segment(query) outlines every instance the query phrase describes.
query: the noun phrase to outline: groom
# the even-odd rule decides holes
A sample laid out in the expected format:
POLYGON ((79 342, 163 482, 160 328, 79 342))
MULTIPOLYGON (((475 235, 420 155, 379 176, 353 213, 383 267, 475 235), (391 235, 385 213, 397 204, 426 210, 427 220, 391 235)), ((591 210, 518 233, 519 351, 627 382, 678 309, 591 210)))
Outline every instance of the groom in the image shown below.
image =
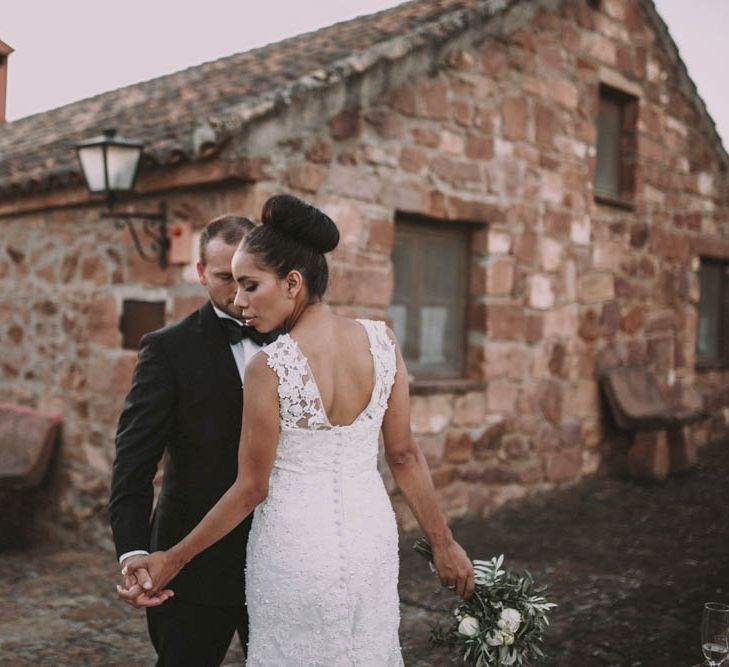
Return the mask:
MULTIPOLYGON (((246 363, 260 348, 260 335, 239 321, 240 311, 233 303, 237 285, 231 274, 231 260, 238 243, 254 225, 249 219, 223 215, 209 223, 201 233, 198 275, 210 301, 181 322, 144 336, 132 385, 119 420, 109 508, 117 555, 121 563, 133 570, 134 556, 153 550, 169 548, 186 535, 235 481, 243 399, 242 381, 246 363), (153 480, 162 455, 165 454, 164 476, 158 501, 153 513, 153 480)), ((197 557, 168 585, 171 590, 152 597, 145 594, 146 572, 142 570, 137 579, 129 576, 118 589, 119 596, 134 607, 146 607, 149 633, 158 655, 157 667, 209 667, 221 665, 236 630, 244 649, 248 638, 248 621, 244 599, 244 576, 246 545, 251 519, 197 557)))

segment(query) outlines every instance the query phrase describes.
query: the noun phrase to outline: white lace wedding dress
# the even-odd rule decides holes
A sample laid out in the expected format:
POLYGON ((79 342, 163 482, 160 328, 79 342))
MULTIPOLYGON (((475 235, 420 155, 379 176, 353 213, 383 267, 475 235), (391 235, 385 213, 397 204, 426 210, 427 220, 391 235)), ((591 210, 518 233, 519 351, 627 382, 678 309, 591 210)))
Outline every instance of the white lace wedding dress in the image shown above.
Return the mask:
POLYGON ((327 418, 314 377, 295 340, 287 334, 263 349, 269 365, 279 377, 280 436, 266 500, 256 508, 247 551, 246 590, 250 627, 247 667, 344 666, 390 667, 403 665, 398 637, 399 607, 397 590, 398 568, 398 535, 393 511, 377 467, 378 437, 395 374, 395 350, 382 322, 358 320, 367 330, 374 367, 374 389, 369 404, 350 425, 332 426, 327 418))

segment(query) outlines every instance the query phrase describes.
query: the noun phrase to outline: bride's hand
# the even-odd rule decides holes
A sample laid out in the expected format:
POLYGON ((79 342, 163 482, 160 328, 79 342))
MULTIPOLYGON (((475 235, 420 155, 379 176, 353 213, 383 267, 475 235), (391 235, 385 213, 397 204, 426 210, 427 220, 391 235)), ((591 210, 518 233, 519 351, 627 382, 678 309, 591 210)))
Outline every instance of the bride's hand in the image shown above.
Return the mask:
POLYGON ((179 572, 182 568, 183 564, 176 559, 172 557, 170 551, 156 551, 149 555, 141 556, 135 556, 131 562, 122 570, 122 574, 127 575, 131 575, 140 570, 146 570, 149 574, 149 580, 143 582, 143 586, 148 595, 154 595, 163 590, 167 583, 173 579, 179 572))
POLYGON ((433 545, 433 561, 436 572, 443 586, 453 590, 465 598, 470 598, 475 588, 473 566, 466 553, 458 543, 452 540, 444 545, 433 545))

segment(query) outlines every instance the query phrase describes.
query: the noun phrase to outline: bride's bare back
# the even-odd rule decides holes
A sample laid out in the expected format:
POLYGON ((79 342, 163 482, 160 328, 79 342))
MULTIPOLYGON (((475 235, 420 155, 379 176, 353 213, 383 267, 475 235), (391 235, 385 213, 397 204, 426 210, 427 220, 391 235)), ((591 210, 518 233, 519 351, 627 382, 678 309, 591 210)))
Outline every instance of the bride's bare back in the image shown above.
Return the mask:
POLYGON ((325 309, 313 317, 298 323, 290 332, 308 362, 318 388, 328 420, 332 426, 351 424, 368 405, 374 388, 374 370, 369 341, 365 328, 355 320, 335 315, 325 309))

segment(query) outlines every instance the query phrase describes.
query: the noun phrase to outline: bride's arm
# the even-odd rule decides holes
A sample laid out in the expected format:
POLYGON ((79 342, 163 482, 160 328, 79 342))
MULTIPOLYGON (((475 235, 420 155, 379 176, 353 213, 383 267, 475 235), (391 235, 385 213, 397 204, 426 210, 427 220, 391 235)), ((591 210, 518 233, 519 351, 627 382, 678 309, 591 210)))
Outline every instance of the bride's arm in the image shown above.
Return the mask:
POLYGON ((396 375, 383 422, 383 434, 386 460, 397 484, 420 526, 433 548, 434 564, 442 584, 452 588, 454 584, 458 593, 469 597, 474 590, 473 567, 465 552, 455 540, 438 505, 428 465, 410 430, 410 409, 408 375, 402 356, 392 333, 388 331, 395 344, 396 358, 396 375))
POLYGON ((166 551, 158 551, 149 556, 137 557, 128 560, 128 571, 146 567, 150 573, 153 591, 160 590, 193 558, 235 528, 268 495, 268 482, 274 460, 279 433, 279 414, 276 374, 267 366, 265 354, 257 354, 248 365, 245 375, 245 398, 243 408, 242 428, 238 454, 238 469, 236 481, 190 533, 178 543, 166 551))

